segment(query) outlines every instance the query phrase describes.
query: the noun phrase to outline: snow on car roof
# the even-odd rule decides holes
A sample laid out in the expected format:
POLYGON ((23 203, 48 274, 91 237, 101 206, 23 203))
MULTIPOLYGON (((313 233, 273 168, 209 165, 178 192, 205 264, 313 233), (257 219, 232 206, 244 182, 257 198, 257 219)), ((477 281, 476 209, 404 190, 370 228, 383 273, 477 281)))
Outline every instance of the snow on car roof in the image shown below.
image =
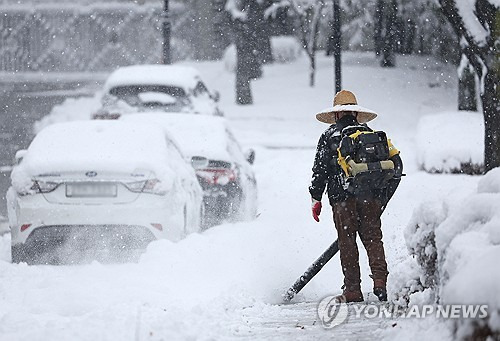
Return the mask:
POLYGON ((226 122, 224 118, 205 115, 201 115, 178 113, 142 113, 124 115, 120 118, 127 121, 155 123, 165 129, 174 139, 185 156, 202 156, 214 160, 230 161, 231 159, 227 149, 226 122))
POLYGON ((83 121, 77 122, 57 123, 42 130, 32 142, 25 157, 19 166, 29 175, 34 176, 44 173, 82 171, 118 171, 122 173, 132 173, 138 170, 154 171, 158 177, 168 171, 168 159, 166 149, 166 139, 163 130, 151 125, 112 121, 83 121))
POLYGON ((167 85, 180 87, 186 90, 194 88, 200 79, 198 71, 194 68, 186 66, 160 65, 135 65, 118 68, 107 79, 104 86, 104 91, 108 93, 110 89, 118 86, 135 85, 167 85))

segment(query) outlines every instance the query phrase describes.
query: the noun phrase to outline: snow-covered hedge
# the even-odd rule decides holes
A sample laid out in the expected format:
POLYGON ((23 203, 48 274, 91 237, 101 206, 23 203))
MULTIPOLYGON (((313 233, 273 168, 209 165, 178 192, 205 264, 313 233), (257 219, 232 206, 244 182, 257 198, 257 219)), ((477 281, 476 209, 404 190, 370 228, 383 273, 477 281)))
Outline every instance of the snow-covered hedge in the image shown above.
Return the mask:
POLYGON ((476 192, 461 200, 454 198, 441 202, 425 202, 415 210, 412 219, 404 233, 409 253, 415 256, 420 268, 421 282, 440 304, 488 304, 489 317, 484 320, 456 320, 452 330, 458 340, 480 332, 500 337, 500 267, 498 263, 500 259, 500 168, 496 168, 487 173, 480 181, 476 192))
MULTIPOLYGON (((274 37, 271 37, 271 45, 274 62, 279 63, 289 63, 295 61, 301 55, 302 49, 300 44, 295 37, 289 36, 278 36, 274 37)), ((230 72, 235 72, 237 60, 236 59, 236 50, 234 45, 230 45, 225 51, 223 58, 225 69, 230 72)))
POLYGON ((46 127, 55 123, 73 121, 90 120, 93 114, 96 113, 101 106, 100 98, 102 94, 98 93, 95 96, 91 97, 68 98, 62 103, 53 107, 50 113, 34 124, 34 132, 37 133, 46 127))
POLYGON ((432 115, 422 117, 419 122, 417 130, 417 156, 420 167, 427 172, 436 173, 456 173, 479 174, 483 172, 484 136, 484 123, 482 115, 478 113, 472 112, 456 111, 458 112, 448 112, 432 115))

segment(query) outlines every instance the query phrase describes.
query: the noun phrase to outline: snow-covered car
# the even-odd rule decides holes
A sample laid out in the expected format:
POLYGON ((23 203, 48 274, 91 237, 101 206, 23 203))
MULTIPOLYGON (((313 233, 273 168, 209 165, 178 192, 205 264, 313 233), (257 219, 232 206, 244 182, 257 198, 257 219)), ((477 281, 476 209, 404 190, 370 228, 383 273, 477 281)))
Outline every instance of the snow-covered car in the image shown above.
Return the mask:
POLYGON ((257 207, 257 185, 252 165, 256 154, 251 149, 244 153, 224 118, 209 116, 199 116, 180 114, 163 115, 158 113, 142 113, 144 114, 126 115, 122 116, 121 120, 153 123, 164 128, 175 140, 184 154, 191 160, 200 184, 204 192, 204 199, 205 213, 204 226, 207 227, 222 223, 223 221, 248 220, 256 217, 257 207))
POLYGON ((93 117, 98 118, 107 118, 116 114, 122 114, 132 112, 145 111, 180 112, 219 116, 223 115, 217 104, 219 97, 218 92, 210 92, 195 68, 184 66, 160 65, 136 65, 118 68, 109 76, 104 85, 102 100, 102 108, 93 117))
POLYGON ((88 250, 142 250, 152 241, 162 238, 176 241, 188 234, 199 230, 202 213, 202 191, 192 168, 173 141, 165 134, 164 130, 152 125, 113 121, 87 121, 54 124, 42 130, 34 139, 28 149, 17 153, 18 164, 12 170, 12 185, 7 193, 9 222, 12 238, 12 262, 57 262, 70 253, 88 250))

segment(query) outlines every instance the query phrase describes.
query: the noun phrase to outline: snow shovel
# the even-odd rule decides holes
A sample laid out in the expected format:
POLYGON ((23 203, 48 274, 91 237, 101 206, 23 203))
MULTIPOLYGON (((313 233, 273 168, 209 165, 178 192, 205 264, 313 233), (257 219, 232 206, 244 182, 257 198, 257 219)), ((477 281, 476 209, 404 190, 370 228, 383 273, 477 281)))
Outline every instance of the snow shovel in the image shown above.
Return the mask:
POLYGON ((327 248, 324 252, 307 270, 301 277, 297 279, 294 283, 283 296, 283 302, 286 303, 290 302, 296 294, 302 290, 305 286, 313 277, 319 273, 319 272, 326 264, 339 250, 338 244, 338 240, 334 240, 336 241, 327 248))

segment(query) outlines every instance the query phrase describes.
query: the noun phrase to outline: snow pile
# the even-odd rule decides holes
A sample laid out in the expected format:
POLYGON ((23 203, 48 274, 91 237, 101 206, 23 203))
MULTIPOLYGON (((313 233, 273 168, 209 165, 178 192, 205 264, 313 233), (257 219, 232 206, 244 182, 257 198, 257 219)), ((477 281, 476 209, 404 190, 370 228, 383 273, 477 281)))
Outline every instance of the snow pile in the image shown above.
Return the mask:
POLYGON ((291 36, 279 36, 271 38, 271 45, 273 58, 275 62, 280 63, 290 63, 294 61, 301 55, 302 51, 302 47, 295 37, 291 36))
POLYGON ((465 320, 456 320, 454 328, 455 336, 461 339, 478 330, 500 336, 500 269, 497 263, 500 258, 500 190, 500 167, 485 175, 479 182, 477 193, 472 193, 465 198, 450 198, 440 203, 432 202, 425 202, 414 211, 414 215, 405 232, 405 236, 409 252, 415 256, 421 268, 422 283, 433 293, 440 304, 488 304, 489 318, 483 321, 465 320))
POLYGON ((395 265, 391 270, 388 278, 387 287, 389 295, 389 300, 394 304, 403 307, 410 306, 414 304, 423 304, 433 302, 435 301, 427 297, 424 297, 425 289, 422 284, 425 280, 421 269, 418 263, 412 258, 408 257, 395 265))
POLYGON ((101 101, 100 103, 101 94, 99 93, 91 97, 68 98, 62 103, 53 107, 50 113, 34 124, 34 132, 38 133, 44 128, 55 123, 62 122, 90 120, 93 114, 97 112, 101 107, 101 101))
POLYGON ((477 174, 482 172, 484 153, 484 122, 482 117, 479 113, 459 111, 461 112, 446 112, 422 117, 419 122, 417 130, 417 152, 418 164, 423 170, 433 173, 460 173, 477 174))
MULTIPOLYGON (((300 44, 295 37, 289 36, 278 36, 274 37, 271 37, 271 44, 272 54, 274 62, 279 63, 285 64, 290 63, 298 59, 302 52, 302 48, 300 44)), ((225 69, 230 72, 235 72, 236 70, 237 59, 235 45, 230 45, 225 51, 223 58, 225 69)))
POLYGON ((432 287, 436 284, 437 278, 435 278, 436 273, 437 251, 435 243, 435 229, 446 219, 446 206, 443 202, 435 201, 429 201, 423 203, 415 209, 413 217, 405 231, 405 241, 410 254, 415 255, 418 263, 421 267, 424 275, 421 281, 426 287, 432 287))

